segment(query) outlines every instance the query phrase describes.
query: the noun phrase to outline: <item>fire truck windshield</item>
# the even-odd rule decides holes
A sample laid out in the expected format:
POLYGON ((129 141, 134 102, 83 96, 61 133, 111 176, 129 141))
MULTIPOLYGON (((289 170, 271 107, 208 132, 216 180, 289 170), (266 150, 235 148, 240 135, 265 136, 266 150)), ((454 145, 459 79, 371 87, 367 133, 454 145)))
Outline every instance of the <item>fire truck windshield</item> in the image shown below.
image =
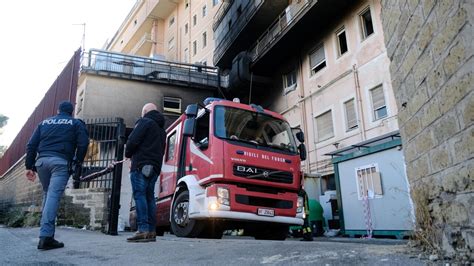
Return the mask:
POLYGON ((291 129, 287 122, 273 117, 267 114, 229 107, 220 106, 216 106, 214 120, 215 135, 220 138, 247 143, 264 147, 286 151, 287 152, 296 153, 297 149, 291 129))

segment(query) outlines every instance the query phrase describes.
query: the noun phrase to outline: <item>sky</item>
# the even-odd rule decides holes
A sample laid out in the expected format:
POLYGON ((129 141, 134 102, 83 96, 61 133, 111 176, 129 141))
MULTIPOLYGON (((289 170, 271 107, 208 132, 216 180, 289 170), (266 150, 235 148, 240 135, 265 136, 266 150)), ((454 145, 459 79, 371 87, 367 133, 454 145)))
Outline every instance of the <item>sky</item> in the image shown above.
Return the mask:
POLYGON ((9 117, 8 124, 2 130, 0 137, 0 145, 9 145, 13 140, 76 50, 83 44, 84 27, 80 24, 86 23, 85 32, 85 49, 98 48, 103 48, 106 41, 111 39, 135 4, 137 0, 24 0, 18 1, 0 1, 0 113, 9 117))

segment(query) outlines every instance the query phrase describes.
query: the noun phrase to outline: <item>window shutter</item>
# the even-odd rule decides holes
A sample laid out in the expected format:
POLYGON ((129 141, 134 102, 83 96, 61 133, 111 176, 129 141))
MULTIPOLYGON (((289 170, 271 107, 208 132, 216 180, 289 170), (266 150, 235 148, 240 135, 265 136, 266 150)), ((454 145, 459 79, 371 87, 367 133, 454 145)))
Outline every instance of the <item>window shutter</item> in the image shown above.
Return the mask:
POLYGON ((313 69, 325 60, 325 58, 324 47, 322 43, 314 52, 310 54, 310 63, 311 69, 313 69))
POLYGON ((345 104, 346 117, 347 127, 348 130, 354 128, 358 126, 357 120, 354 103, 354 99, 348 100, 345 104))
POLYGON ((385 101, 384 96, 383 89, 382 85, 381 85, 377 87, 373 89, 372 90, 371 92, 373 105, 374 110, 376 110, 385 106, 385 101))
POLYGON ((329 111, 321 115, 316 118, 316 122, 318 134, 318 139, 319 141, 324 140, 333 136, 333 127, 331 111, 329 111))

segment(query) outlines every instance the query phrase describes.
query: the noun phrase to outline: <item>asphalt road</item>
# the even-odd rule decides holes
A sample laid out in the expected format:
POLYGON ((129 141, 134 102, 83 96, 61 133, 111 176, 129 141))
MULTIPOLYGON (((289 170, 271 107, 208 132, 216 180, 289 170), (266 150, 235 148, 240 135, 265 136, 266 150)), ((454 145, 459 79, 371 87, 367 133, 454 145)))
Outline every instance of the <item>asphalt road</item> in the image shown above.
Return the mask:
POLYGON ((0 227, 0 265, 227 265, 259 265, 263 264, 278 265, 424 265, 425 262, 406 254, 406 241, 374 239, 370 240, 342 238, 316 238, 314 242, 303 242, 290 238, 285 241, 262 241, 247 237, 226 236, 221 240, 177 238, 173 235, 166 234, 162 237, 157 237, 157 242, 145 243, 127 243, 126 238, 133 234, 129 232, 122 232, 117 236, 111 236, 98 232, 67 228, 58 228, 56 232, 56 238, 65 243, 65 248, 46 251, 37 250, 36 246, 38 241, 38 228, 8 228, 0 227))

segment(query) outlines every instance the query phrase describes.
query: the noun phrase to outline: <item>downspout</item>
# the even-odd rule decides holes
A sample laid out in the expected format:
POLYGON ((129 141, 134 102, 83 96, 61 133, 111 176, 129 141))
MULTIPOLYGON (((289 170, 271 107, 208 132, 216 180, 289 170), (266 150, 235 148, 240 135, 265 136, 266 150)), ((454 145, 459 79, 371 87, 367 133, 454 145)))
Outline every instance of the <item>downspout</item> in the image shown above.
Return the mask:
MULTIPOLYGON (((300 90, 300 98, 299 102, 301 103, 301 107, 300 110, 302 119, 303 129, 305 133, 305 143, 308 143, 308 132, 306 112, 305 102, 304 97, 305 99, 304 87, 303 83, 304 85, 303 67, 301 57, 299 59, 299 67, 300 77, 301 83, 300 81, 301 86, 299 86, 300 90)), ((310 173, 311 172, 310 165, 310 152, 307 152, 307 157, 305 161, 305 166, 306 172, 310 173)))
POLYGON ((175 2, 176 10, 176 55, 177 61, 182 61, 180 56, 181 52, 181 37, 179 34, 179 7, 177 2, 175 2))
POLYGON ((362 140, 362 141, 366 140, 366 134, 364 116, 362 102, 359 79, 358 72, 358 71, 355 63, 353 66, 354 80, 356 92, 356 101, 358 112, 360 115, 358 116, 358 120, 360 123, 360 128, 361 132, 360 132, 362 140))
POLYGON ((186 62, 192 64, 191 56, 192 52, 191 51, 191 30, 193 26, 192 25, 192 17, 191 8, 192 8, 191 4, 191 0, 189 0, 188 8, 189 12, 188 27, 188 62, 186 62))
POLYGON ((157 42, 158 34, 157 32, 158 24, 156 19, 153 19, 152 26, 151 34, 152 46, 150 53, 150 57, 154 57, 155 54, 157 54, 157 42))

